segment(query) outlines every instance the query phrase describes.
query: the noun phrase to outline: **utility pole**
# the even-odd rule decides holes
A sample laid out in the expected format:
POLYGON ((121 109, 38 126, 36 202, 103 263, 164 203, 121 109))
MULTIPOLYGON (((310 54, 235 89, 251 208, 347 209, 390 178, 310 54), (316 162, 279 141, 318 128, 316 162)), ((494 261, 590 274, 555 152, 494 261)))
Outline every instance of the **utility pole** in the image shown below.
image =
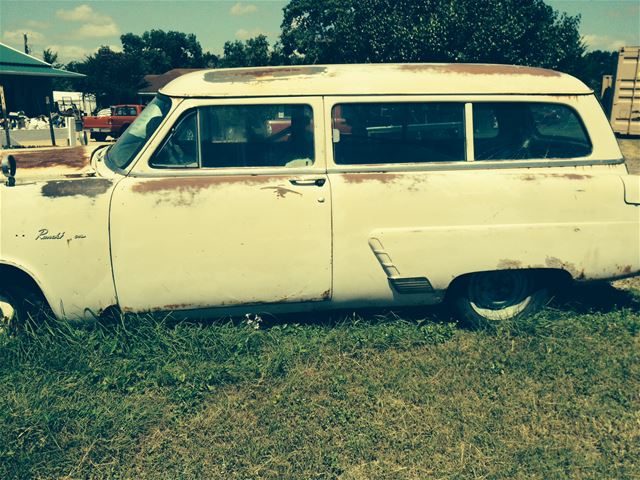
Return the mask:
POLYGON ((30 49, 28 45, 28 35, 27 33, 23 33, 24 47, 24 51, 26 54, 30 54, 30 49))

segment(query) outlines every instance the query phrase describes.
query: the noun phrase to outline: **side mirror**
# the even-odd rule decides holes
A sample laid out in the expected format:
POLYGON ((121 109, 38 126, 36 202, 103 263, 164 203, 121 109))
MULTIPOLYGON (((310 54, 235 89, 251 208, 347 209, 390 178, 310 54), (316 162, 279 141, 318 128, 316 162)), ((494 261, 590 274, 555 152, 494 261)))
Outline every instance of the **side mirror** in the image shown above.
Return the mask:
POLYGON ((8 155, 2 159, 1 166, 2 172, 7 178, 5 185, 11 187, 15 186, 15 175, 17 166, 16 161, 13 155, 8 155))

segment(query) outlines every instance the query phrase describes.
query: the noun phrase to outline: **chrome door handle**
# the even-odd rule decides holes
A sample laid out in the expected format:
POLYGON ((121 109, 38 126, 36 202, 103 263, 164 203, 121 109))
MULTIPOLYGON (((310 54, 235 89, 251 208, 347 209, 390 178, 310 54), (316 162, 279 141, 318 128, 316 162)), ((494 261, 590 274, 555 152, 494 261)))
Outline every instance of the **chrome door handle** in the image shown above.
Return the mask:
POLYGON ((326 180, 325 178, 316 178, 314 179, 290 179, 290 183, 293 185, 302 186, 322 186, 325 184, 326 180))

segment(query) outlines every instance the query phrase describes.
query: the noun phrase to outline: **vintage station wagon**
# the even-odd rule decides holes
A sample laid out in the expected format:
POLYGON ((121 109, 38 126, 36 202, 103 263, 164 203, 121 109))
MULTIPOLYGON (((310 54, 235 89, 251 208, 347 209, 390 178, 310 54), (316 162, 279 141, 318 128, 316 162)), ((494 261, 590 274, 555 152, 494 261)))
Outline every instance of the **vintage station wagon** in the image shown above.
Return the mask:
POLYGON ((432 304, 448 298, 461 318, 474 323, 515 318, 531 313, 548 300, 549 287, 564 277, 577 280, 614 279, 640 273, 640 176, 629 176, 610 126, 591 90, 572 76, 544 69, 499 65, 457 64, 402 64, 275 67, 200 71, 184 75, 167 85, 116 143, 85 158, 82 150, 18 154, 3 161, 8 184, 1 186, 0 307, 5 319, 23 315, 27 298, 40 294, 57 317, 85 318, 115 309, 125 312, 172 311, 190 315, 208 315, 432 304))

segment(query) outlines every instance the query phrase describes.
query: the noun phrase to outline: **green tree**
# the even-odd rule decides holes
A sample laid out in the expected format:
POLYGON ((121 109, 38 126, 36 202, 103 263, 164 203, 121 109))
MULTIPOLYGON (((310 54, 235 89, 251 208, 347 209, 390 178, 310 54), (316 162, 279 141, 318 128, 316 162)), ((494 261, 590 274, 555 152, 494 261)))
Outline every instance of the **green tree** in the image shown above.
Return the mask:
POLYGON ((62 64, 58 63, 58 54, 50 49, 48 48, 44 50, 43 49, 42 57, 45 62, 50 64, 51 65, 55 68, 61 68, 62 64))
POLYGON ((575 71, 585 50, 578 31, 579 17, 560 13, 540 0, 405 0, 328 0, 321 2, 313 0, 291 0, 284 10, 281 39, 283 52, 291 61, 309 63, 404 62, 475 62, 520 64, 575 71))
POLYGON ((101 46, 96 53, 87 57, 81 62, 72 62, 67 65, 67 69, 85 74, 86 78, 77 81, 78 86, 82 91, 95 94, 98 105, 105 106, 121 103, 133 102, 137 101, 137 91, 143 85, 144 67, 136 56, 123 52, 114 52, 107 46, 101 46))
POLYGON ((602 77, 605 75, 614 75, 617 67, 618 52, 613 52, 596 50, 586 53, 583 57, 579 68, 576 74, 580 79, 596 92, 596 95, 600 95, 602 83, 602 77))
MULTIPOLYGON (((137 91, 145 84, 143 77, 147 74, 160 74, 175 68, 195 68, 216 67, 219 57, 208 52, 204 53, 195 35, 173 31, 151 30, 139 35, 128 33, 121 36, 123 52, 115 52, 104 45, 95 54, 88 56, 83 60, 71 62, 66 66, 70 70, 85 74, 86 78, 75 82, 83 91, 95 94, 99 105, 104 106, 120 103, 138 101, 137 91)), ((54 52, 48 52, 49 58, 53 58, 54 52)))
POLYGON ((216 68, 218 65, 220 60, 218 56, 210 52, 204 52, 203 55, 203 67, 206 68, 216 68))
POLYGON ((149 73, 160 74, 174 68, 202 68, 212 60, 210 56, 204 57, 202 48, 195 35, 175 31, 152 30, 144 32, 141 36, 130 33, 120 36, 124 53, 138 58, 144 65, 145 70, 149 73))
MULTIPOLYGON (((71 79, 54 77, 52 80, 52 90, 67 91, 74 89, 75 81, 71 79)), ((54 68, 60 69, 65 67, 64 65, 58 62, 58 53, 48 48, 42 51, 42 56, 43 60, 48 63, 54 68)))
POLYGON ((238 67, 242 67, 263 66, 272 64, 272 58, 267 37, 263 35, 259 35, 243 42, 238 40, 225 42, 223 56, 220 60, 219 66, 227 68, 238 67))

